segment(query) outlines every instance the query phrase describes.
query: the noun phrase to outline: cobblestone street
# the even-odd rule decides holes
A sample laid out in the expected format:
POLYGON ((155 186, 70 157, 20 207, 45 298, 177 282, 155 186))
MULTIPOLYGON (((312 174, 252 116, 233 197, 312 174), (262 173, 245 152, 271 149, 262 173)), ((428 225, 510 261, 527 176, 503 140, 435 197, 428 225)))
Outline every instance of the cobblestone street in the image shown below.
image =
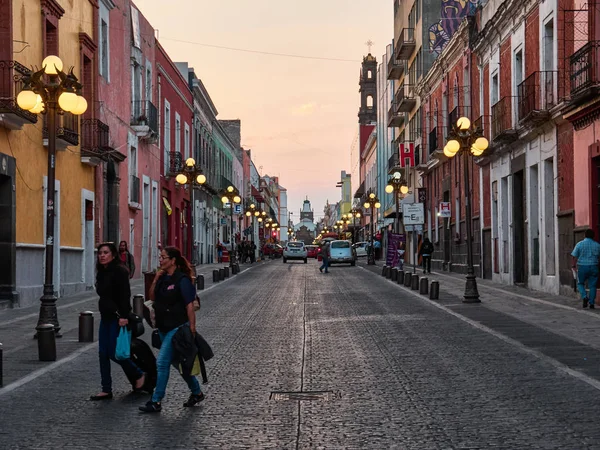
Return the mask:
MULTIPOLYGON (((448 276, 432 274, 441 284, 440 301, 433 301, 381 277, 381 268, 334 266, 328 275, 319 273, 316 261, 283 264, 278 260, 263 263, 203 292, 198 329, 213 346, 215 357, 207 363, 209 383, 202 388, 208 398, 196 408, 181 407, 189 392, 173 370, 161 414, 141 415, 137 409, 148 397, 130 393, 123 372, 114 364, 115 400, 95 404, 86 399, 100 388, 96 344, 79 344, 75 322, 78 311, 93 307, 93 300, 58 311, 65 326, 65 336, 58 342, 59 362, 39 363, 31 334, 38 316, 22 318, 37 311, 0 311, 0 339, 4 344, 5 387, 0 390, 0 449, 108 448, 339 449, 460 449, 491 448, 516 449, 600 449, 600 429, 593 423, 600 406, 600 349, 590 330, 596 329, 600 315, 556 303, 498 294, 491 299, 492 288, 482 289, 482 304, 466 306, 459 301, 462 293, 448 276), (297 401, 296 392, 315 394, 297 401), (28 351, 15 351, 21 344, 28 351), (15 374, 13 364, 23 370, 15 374)), ((150 341, 148 328, 143 339, 150 341)))

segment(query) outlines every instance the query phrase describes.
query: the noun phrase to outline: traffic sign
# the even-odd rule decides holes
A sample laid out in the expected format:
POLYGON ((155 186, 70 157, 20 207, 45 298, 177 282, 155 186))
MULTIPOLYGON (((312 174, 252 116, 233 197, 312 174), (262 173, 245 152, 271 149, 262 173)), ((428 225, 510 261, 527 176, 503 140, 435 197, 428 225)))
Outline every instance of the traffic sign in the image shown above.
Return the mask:
POLYGON ((439 217, 446 218, 450 218, 451 216, 451 206, 450 202, 440 202, 439 211, 439 217))
POLYGON ((241 214, 242 212, 242 205, 240 204, 235 204, 234 209, 234 214, 241 214))
POLYGON ((403 206, 403 221, 404 225, 424 225, 424 203, 404 203, 403 206))

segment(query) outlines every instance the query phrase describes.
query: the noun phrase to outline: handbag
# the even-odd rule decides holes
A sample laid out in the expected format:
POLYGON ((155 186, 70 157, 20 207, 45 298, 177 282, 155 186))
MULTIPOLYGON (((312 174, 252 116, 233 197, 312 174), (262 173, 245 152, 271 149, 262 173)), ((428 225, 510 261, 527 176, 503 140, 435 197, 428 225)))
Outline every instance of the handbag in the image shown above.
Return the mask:
POLYGON ((127 327, 121 327, 120 330, 119 335, 117 338, 115 353, 115 360, 125 360, 130 358, 131 346, 131 331, 128 330, 127 327))
POLYGON ((154 329, 151 336, 151 341, 152 347, 157 348, 155 349, 160 349, 162 345, 162 341, 160 337, 158 329, 154 329))

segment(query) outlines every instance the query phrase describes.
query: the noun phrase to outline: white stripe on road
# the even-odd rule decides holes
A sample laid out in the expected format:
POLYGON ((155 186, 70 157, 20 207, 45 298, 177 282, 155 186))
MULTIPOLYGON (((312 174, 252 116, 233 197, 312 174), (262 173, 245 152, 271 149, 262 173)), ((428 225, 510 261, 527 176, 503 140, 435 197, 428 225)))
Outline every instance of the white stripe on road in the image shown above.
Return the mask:
MULTIPOLYGON (((532 355, 548 363, 571 376, 580 380, 599 390, 600 390, 600 381, 599 381, 571 368, 560 362, 538 351, 528 347, 520 342, 498 332, 447 308, 447 307, 430 300, 422 295, 414 291, 396 283, 384 277, 385 281, 428 304, 432 305, 484 332, 488 333, 528 354, 532 355)), ((377 275, 362 267, 359 267, 363 270, 377 276, 377 275)))
POLYGON ((0 397, 32 381, 73 360, 99 344, 96 343, 91 343, 77 350, 66 357, 55 362, 47 366, 37 370, 22 378, 0 389, 0 397))

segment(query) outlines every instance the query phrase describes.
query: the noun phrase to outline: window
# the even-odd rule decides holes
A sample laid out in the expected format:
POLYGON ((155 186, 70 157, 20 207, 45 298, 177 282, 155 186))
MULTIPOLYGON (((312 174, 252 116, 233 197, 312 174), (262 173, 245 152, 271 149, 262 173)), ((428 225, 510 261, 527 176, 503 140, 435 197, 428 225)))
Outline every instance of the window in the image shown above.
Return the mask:
POLYGON ((109 72, 108 67, 109 56, 108 37, 108 24, 101 18, 100 31, 100 50, 99 48, 100 56, 100 75, 108 80, 108 76, 109 72))
POLYGON ((499 98, 499 84, 498 73, 495 73, 492 77, 492 82, 490 94, 491 96, 491 105, 495 105, 498 102, 499 98))
POLYGON ((551 71, 555 70, 554 57, 554 30, 553 19, 551 19, 544 24, 543 47, 543 71, 551 71))
POLYGON ((367 78, 370 79, 372 79, 373 75, 373 74, 372 70, 368 70, 367 74, 367 78))
POLYGON ((181 153, 181 121, 179 113, 175 113, 175 127, 174 131, 175 135, 175 147, 174 151, 177 153, 181 153))
POLYGON ((151 66, 149 61, 148 60, 146 64, 145 85, 145 100, 149 102, 152 102, 153 97, 152 92, 152 66, 151 66))
POLYGON ((184 135, 184 160, 186 160, 191 156, 190 153, 190 128, 189 126, 186 122, 184 125, 185 132, 184 135))
POLYGON ((114 6, 113 2, 101 1, 98 2, 99 12, 99 40, 98 45, 99 67, 99 73, 107 82, 110 81, 110 12, 114 6))
POLYGON ((374 102, 373 97, 369 95, 368 97, 367 95, 367 107, 369 108, 373 108, 373 104, 374 102))
POLYGON ((168 173, 169 164, 170 160, 170 145, 171 141, 170 132, 170 107, 169 103, 165 100, 164 113, 164 150, 165 160, 164 162, 165 174, 168 173))

